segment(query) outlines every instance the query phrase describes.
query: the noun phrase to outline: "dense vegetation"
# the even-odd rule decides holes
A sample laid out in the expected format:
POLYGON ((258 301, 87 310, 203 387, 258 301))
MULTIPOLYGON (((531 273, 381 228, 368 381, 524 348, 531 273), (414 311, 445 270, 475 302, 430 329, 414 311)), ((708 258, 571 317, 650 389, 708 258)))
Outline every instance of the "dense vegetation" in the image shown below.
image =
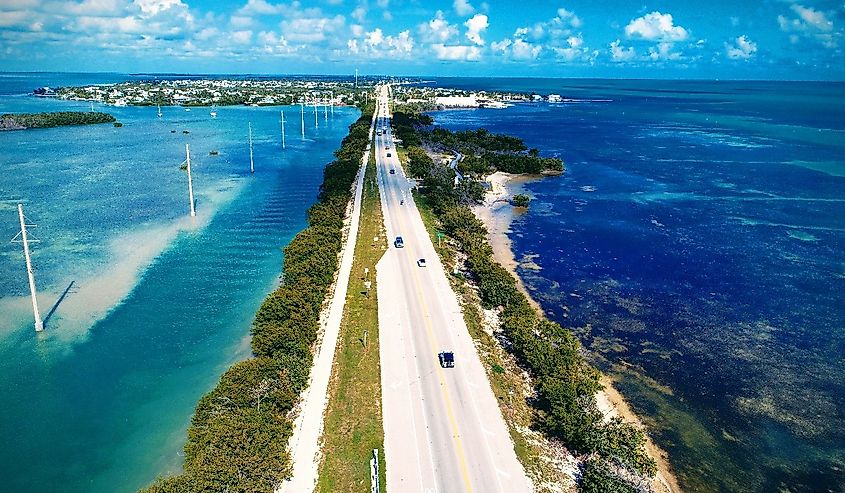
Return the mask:
POLYGON ((0 130, 39 128, 44 128, 60 126, 94 124, 115 122, 115 118, 110 114, 99 112, 47 112, 45 113, 34 113, 4 114, 0 116, 0 130))
MULTIPOLYGON (((466 266, 476 285, 484 308, 498 308, 500 312, 501 331, 508 342, 505 346, 531 374, 536 391, 537 427, 549 435, 560 439, 574 452, 592 456, 585 464, 581 481, 582 491, 633 491, 633 487, 613 471, 625 470, 649 477, 656 473, 656 463, 645 451, 645 437, 642 431, 616 418, 606 423, 596 405, 595 394, 601 389, 600 372, 585 360, 578 341, 569 330, 537 314, 523 293, 517 289, 515 278, 492 258, 492 250, 487 241, 487 230, 467 206, 465 185, 454 186, 452 170, 424 160, 421 153, 409 150, 409 168, 414 175, 429 170, 422 178, 421 192, 436 214, 444 230, 466 256, 466 266), (606 489, 609 484, 620 487, 606 489)), ((519 139, 494 136, 485 132, 471 131, 445 134, 437 130, 422 135, 422 141, 426 141, 435 133, 448 136, 451 147, 467 152, 488 152, 488 146, 508 152, 523 148, 519 139), (462 136, 469 140, 465 143, 460 140, 462 136)))
POLYGON ((285 249, 283 284, 265 299, 255 317, 252 328, 252 350, 255 357, 237 364, 224 373, 217 386, 200 400, 191 422, 185 452, 184 472, 177 476, 162 478, 144 491, 148 493, 179 493, 204 491, 257 493, 273 491, 290 473, 290 459, 286 448, 292 429, 289 414, 308 380, 312 359, 312 348, 318 333, 318 316, 338 265, 343 222, 353 183, 368 141, 368 134, 373 108, 368 106, 344 139, 334 161, 326 167, 318 202, 308 210, 308 227, 297 235, 285 249))
POLYGON ((546 171, 563 172, 563 161, 558 158, 548 158, 540 157, 537 148, 527 149, 523 141, 516 137, 490 133, 486 129, 468 130, 454 132, 442 127, 422 131, 422 139, 437 146, 458 151, 466 156, 459 166, 459 170, 465 174, 482 175, 497 171, 512 173, 523 173, 538 174, 546 171))
POLYGON ((523 194, 517 194, 512 197, 511 202, 513 206, 518 207, 527 207, 530 202, 530 196, 523 194))

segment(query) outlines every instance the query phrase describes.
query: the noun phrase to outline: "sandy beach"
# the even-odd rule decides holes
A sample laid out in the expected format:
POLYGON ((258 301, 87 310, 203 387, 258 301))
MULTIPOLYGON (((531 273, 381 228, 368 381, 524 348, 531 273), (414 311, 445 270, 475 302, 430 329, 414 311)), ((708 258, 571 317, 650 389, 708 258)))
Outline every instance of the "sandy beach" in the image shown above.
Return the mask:
POLYGON ((512 243, 508 235, 511 231, 510 227, 514 219, 527 210, 513 207, 509 202, 513 195, 524 193, 524 185, 543 178, 543 175, 518 175, 502 172, 497 172, 486 177, 491 187, 487 193, 483 204, 473 207, 473 212, 485 225, 488 231, 488 240, 493 250, 495 260, 501 264, 515 276, 518 289, 524 293, 531 304, 538 313, 542 313, 542 308, 529 294, 521 279, 516 273, 516 269, 519 264, 513 253, 512 243))
MULTIPOLYGON (((531 263, 529 258, 520 263, 515 257, 509 235, 512 221, 527 210, 511 206, 510 200, 515 194, 525 193, 525 184, 544 178, 544 175, 516 175, 497 171, 486 178, 491 187, 486 195, 484 203, 472 208, 477 218, 484 223, 488 230, 488 240, 493 250, 494 259, 512 273, 516 279, 518 288, 526 295, 530 303, 539 313, 543 312, 539 304, 531 297, 515 269, 521 264, 530 267, 531 263)), ((604 377, 602 383, 605 388, 596 395, 597 405, 608 420, 616 416, 642 427, 642 423, 624 398, 614 387, 611 379, 604 377)), ((658 473, 652 481, 654 491, 660 493, 677 493, 682 491, 668 461, 668 454, 651 441, 647 436, 646 450, 657 461, 658 473)))

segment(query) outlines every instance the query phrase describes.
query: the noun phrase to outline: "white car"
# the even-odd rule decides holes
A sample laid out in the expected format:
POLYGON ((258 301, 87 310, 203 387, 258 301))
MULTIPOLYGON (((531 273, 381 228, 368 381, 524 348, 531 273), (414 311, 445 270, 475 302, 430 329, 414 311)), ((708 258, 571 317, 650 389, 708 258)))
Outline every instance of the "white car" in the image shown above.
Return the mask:
POLYGON ((420 267, 426 267, 426 262, 425 258, 421 258, 417 260, 417 265, 420 267))

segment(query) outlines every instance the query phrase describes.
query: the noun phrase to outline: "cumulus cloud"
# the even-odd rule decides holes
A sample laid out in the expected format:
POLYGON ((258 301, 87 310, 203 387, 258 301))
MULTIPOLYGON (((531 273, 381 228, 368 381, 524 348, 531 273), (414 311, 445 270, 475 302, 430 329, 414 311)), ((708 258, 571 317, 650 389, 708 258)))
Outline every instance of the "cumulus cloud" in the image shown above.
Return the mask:
POLYGON ((564 8, 558 8, 557 15, 556 19, 562 24, 571 26, 573 28, 580 28, 582 24, 581 20, 575 13, 564 8))
POLYGON ((444 44, 456 36, 458 32, 458 28, 454 25, 450 24, 444 17, 444 12, 437 10, 435 17, 428 22, 420 25, 418 28, 420 34, 424 41, 444 44))
POLYGON ((558 46, 552 47, 553 51, 563 60, 569 62, 577 60, 591 60, 598 56, 598 52, 594 51, 591 52, 587 47, 585 47, 582 35, 580 33, 577 35, 573 35, 568 37, 564 46, 558 46))
POLYGON ((777 19, 781 31, 789 33, 794 33, 789 37, 793 43, 797 43, 802 39, 814 39, 820 42, 825 46, 829 48, 834 48, 838 46, 837 39, 841 36, 841 32, 834 32, 833 13, 820 11, 810 7, 805 7, 799 4, 794 4, 789 7, 795 16, 788 17, 784 15, 779 15, 777 19))
POLYGON ((621 40, 618 39, 610 44, 610 49, 612 60, 615 62, 621 62, 630 61, 636 58, 636 50, 632 47, 625 47, 621 45, 621 40))
POLYGON ((467 27, 466 38, 475 44, 483 46, 486 42, 481 38, 481 33, 486 30, 489 25, 487 16, 483 14, 477 14, 466 21, 464 25, 467 27))
POLYGON ((377 28, 364 34, 362 39, 350 39, 347 43, 347 48, 351 54, 363 56, 382 56, 386 55, 392 58, 406 59, 410 57, 415 47, 415 42, 408 30, 403 31, 395 35, 385 35, 381 28, 377 28))
POLYGON ((341 32, 345 24, 345 18, 340 15, 332 17, 322 17, 286 19, 281 22, 280 27, 282 33, 288 41, 308 44, 319 43, 334 39, 327 36, 327 33, 341 32))
POLYGON ((473 14, 475 12, 475 8, 470 4, 468 0, 454 0, 453 7, 456 13, 460 16, 465 16, 473 14))
POLYGON ((583 35, 578 29, 583 25, 582 21, 575 13, 564 8, 559 8, 554 18, 516 29, 511 38, 507 38, 491 45, 495 51, 515 60, 534 60, 545 54, 564 62, 585 61, 592 62, 599 53, 590 49, 585 45, 583 35))
POLYGON ((633 39, 642 39, 652 41, 670 42, 677 41, 683 41, 687 39, 689 35, 688 31, 683 27, 675 25, 672 14, 663 14, 658 11, 654 11, 644 16, 632 20, 624 29, 626 36, 633 39))
POLYGON ((251 15, 269 15, 285 13, 287 6, 281 4, 277 5, 271 4, 265 0, 249 0, 245 6, 238 10, 238 14, 246 16, 251 15))
POLYGON ((244 45, 249 44, 252 40, 252 31, 248 30, 244 30, 240 31, 236 31, 231 33, 230 38, 234 43, 244 45))
POLYGON ((521 38, 517 37, 514 39, 505 39, 499 42, 495 42, 491 43, 491 48, 494 52, 498 52, 514 60, 534 60, 538 58, 542 51, 542 46, 531 43, 521 38))
POLYGON ((682 58, 681 52, 673 51, 673 43, 667 42, 661 42, 649 49, 649 59, 653 61, 663 61, 678 60, 682 58))
POLYGON ((725 48, 727 57, 734 60, 743 59, 748 59, 754 56, 757 51, 757 44, 749 39, 746 35, 741 35, 735 39, 732 43, 725 43, 725 48))
POLYGON ((438 60, 449 61, 478 61, 481 57, 481 50, 478 46, 462 45, 446 46, 442 44, 433 44, 432 48, 438 60))

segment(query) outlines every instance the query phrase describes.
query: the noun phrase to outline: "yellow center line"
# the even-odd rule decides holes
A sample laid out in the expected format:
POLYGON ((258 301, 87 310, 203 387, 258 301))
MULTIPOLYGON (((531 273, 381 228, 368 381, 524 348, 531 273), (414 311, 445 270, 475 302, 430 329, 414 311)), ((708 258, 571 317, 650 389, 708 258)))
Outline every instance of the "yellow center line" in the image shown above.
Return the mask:
MULTIPOLYGON (((443 370, 439 364, 435 370, 439 380, 441 392, 444 398, 448 417, 453 438, 466 491, 472 493, 472 488, 469 476, 468 468, 464 450, 458 428, 457 421, 455 417, 449 391, 445 379, 443 370)), ((427 337, 431 346, 435 348, 439 347, 438 343, 433 331, 429 308, 422 293, 421 284, 416 270, 412 268, 412 275, 415 285, 415 292, 423 311, 427 337)), ((401 214, 395 214, 396 221, 400 226, 404 227, 404 222, 401 218, 401 214)), ((403 249, 408 260, 413 261, 409 250, 403 249)), ((396 200, 396 193, 394 188, 390 186, 390 193, 396 200)), ((393 214, 390 218, 394 218, 393 214)))

